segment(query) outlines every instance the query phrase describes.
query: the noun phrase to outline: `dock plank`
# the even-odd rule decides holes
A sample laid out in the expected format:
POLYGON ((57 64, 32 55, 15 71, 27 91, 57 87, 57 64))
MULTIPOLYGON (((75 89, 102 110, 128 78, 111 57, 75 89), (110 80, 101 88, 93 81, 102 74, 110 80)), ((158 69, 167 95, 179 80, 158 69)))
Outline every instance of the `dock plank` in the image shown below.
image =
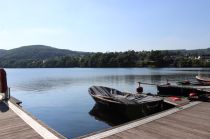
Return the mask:
POLYGON ((36 132, 26 123, 10 109, 4 102, 0 102, 0 138, 7 139, 15 139, 19 138, 24 139, 29 138, 42 139, 42 137, 36 132))
POLYGON ((208 102, 203 102, 188 108, 163 117, 136 127, 113 134, 109 135, 103 139, 137 139, 135 138, 141 139, 150 138, 148 139, 180 138, 188 138, 192 139, 201 138, 210 138, 210 103, 208 102))

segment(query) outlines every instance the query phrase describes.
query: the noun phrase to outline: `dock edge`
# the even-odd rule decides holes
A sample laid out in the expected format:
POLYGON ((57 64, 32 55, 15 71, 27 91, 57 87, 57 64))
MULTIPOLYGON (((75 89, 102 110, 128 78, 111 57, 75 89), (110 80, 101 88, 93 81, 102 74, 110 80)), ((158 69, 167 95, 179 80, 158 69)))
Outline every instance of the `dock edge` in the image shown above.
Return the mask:
POLYGON ((115 128, 114 126, 113 129, 108 130, 99 132, 99 133, 94 134, 96 135, 91 135, 91 133, 88 137, 88 135, 81 137, 78 138, 89 139, 99 139, 103 138, 119 133, 123 131, 128 130, 135 127, 148 123, 161 118, 172 114, 177 112, 191 107, 201 103, 202 102, 197 101, 196 102, 192 102, 186 105, 180 107, 176 107, 172 109, 159 113, 143 119, 137 120, 133 122, 120 126, 115 128))
POLYGON ((9 100, 4 104, 8 105, 9 108, 13 111, 25 122, 41 136, 45 139, 66 139, 65 137, 49 127, 36 118, 31 114, 27 112, 18 105, 13 102, 9 100))

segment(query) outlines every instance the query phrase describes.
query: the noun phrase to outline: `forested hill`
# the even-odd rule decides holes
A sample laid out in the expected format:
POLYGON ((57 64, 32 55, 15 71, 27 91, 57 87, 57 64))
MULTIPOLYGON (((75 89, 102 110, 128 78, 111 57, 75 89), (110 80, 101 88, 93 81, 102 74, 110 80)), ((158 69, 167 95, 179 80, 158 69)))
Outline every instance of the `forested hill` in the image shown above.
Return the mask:
POLYGON ((9 50, 4 50, 0 49, 0 58, 4 60, 19 60, 38 59, 42 59, 42 60, 51 58, 55 57, 68 56, 81 56, 87 54, 86 52, 82 52, 74 51, 63 49, 59 49, 48 46, 42 45, 32 45, 28 46, 24 46, 17 48, 9 50))
POLYGON ((210 48, 206 48, 208 49, 201 49, 187 50, 183 49, 179 50, 163 50, 164 53, 164 51, 167 52, 165 51, 169 52, 173 52, 182 54, 197 55, 210 55, 210 48))
POLYGON ((0 57, 4 55, 6 52, 6 50, 0 49, 0 57))
POLYGON ((0 49, 0 67, 7 68, 45 68, 68 67, 210 67, 210 48, 205 49, 189 50, 174 50, 136 51, 131 50, 123 52, 109 52, 103 53, 99 52, 95 53, 85 52, 81 52, 54 48, 49 46, 39 45, 32 45, 30 46, 24 46, 19 48, 8 50, 4 50, 0 49))

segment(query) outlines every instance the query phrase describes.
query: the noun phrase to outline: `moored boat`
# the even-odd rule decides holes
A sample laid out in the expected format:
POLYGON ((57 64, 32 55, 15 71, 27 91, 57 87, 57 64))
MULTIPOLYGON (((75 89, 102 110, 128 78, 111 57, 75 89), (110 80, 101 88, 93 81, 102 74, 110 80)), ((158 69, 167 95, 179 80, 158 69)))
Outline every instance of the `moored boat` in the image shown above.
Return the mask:
POLYGON ((140 117, 160 111, 162 107, 163 103, 163 98, 159 97, 159 96, 144 94, 135 94, 123 92, 119 91, 119 90, 107 87, 99 86, 93 86, 89 88, 89 93, 96 103, 103 107, 105 107, 111 110, 117 111, 122 114, 126 116, 131 119, 140 117))
POLYGON ((192 88, 188 86, 176 85, 157 85, 158 95, 163 96, 183 96, 188 97, 190 92, 196 92, 196 89, 192 88))
POLYGON ((163 96, 177 96, 190 97, 190 94, 195 93, 197 97, 209 96, 210 94, 210 86, 198 85, 169 85, 166 84, 162 85, 157 85, 158 95, 163 96))
POLYGON ((195 77, 197 78, 196 79, 203 85, 210 85, 210 78, 208 77, 202 77, 199 75, 195 77))

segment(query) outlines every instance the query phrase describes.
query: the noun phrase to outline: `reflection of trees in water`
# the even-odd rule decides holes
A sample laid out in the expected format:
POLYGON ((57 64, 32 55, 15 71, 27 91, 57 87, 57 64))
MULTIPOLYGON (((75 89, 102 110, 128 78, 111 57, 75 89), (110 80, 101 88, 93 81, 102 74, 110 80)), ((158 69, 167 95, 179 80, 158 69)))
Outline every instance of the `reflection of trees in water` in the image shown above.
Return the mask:
MULTIPOLYGON (((165 70, 154 70, 150 72, 145 75, 141 75, 137 74, 130 75, 127 73, 124 75, 113 74, 109 75, 86 76, 77 78, 75 77, 57 77, 39 78, 37 79, 19 82, 11 86, 14 89, 24 91, 29 91, 39 93, 37 92, 42 92, 59 88, 75 86, 83 85, 82 86, 88 85, 88 87, 92 85, 102 85, 116 87, 121 87, 117 89, 130 90, 134 91, 135 90, 137 86, 137 82, 142 82, 158 84, 165 84, 168 79, 170 83, 175 83, 175 82, 188 79, 193 80, 196 78, 194 77, 198 74, 197 70, 196 72, 193 72, 189 69, 184 71, 177 71, 177 70, 173 72, 165 70)), ((208 77, 210 72, 208 71, 200 71, 201 75, 208 77)), ((155 89, 148 89, 149 92, 155 89)), ((148 86, 146 86, 146 88, 151 88, 148 86)))
MULTIPOLYGON (((157 84, 166 84, 168 79, 169 83, 176 84, 176 82, 185 80, 196 81, 195 77, 196 75, 189 72, 188 74, 186 73, 178 73, 168 74, 164 75, 163 73, 156 72, 149 75, 126 75, 104 76, 101 78, 97 78, 97 80, 99 80, 104 84, 104 82, 108 82, 104 85, 110 85, 108 86, 115 87, 123 91, 130 91, 134 93, 136 93, 135 92, 137 85, 138 87, 137 82, 141 82, 157 84)), ((148 85, 142 84, 145 93, 151 93, 155 94, 157 93, 157 89, 155 85, 148 85)))
POLYGON ((163 76, 159 75, 151 75, 151 83, 155 83, 156 84, 161 82, 162 81, 161 78, 163 76))
MULTIPOLYGON (((141 82, 157 84, 166 84, 167 80, 171 83, 174 84, 178 81, 186 80, 186 79, 190 80, 196 77, 194 76, 196 75, 190 74, 168 74, 166 75, 158 73, 154 72, 156 73, 154 73, 150 75, 117 75, 103 76, 100 78, 95 78, 95 82, 98 84, 104 85, 107 86, 114 87, 120 90, 125 91, 129 91, 135 93, 135 91, 138 85, 137 82, 141 82)), ((155 85, 148 85, 142 84, 145 93, 151 93, 155 94, 157 93, 157 89, 155 85)))

